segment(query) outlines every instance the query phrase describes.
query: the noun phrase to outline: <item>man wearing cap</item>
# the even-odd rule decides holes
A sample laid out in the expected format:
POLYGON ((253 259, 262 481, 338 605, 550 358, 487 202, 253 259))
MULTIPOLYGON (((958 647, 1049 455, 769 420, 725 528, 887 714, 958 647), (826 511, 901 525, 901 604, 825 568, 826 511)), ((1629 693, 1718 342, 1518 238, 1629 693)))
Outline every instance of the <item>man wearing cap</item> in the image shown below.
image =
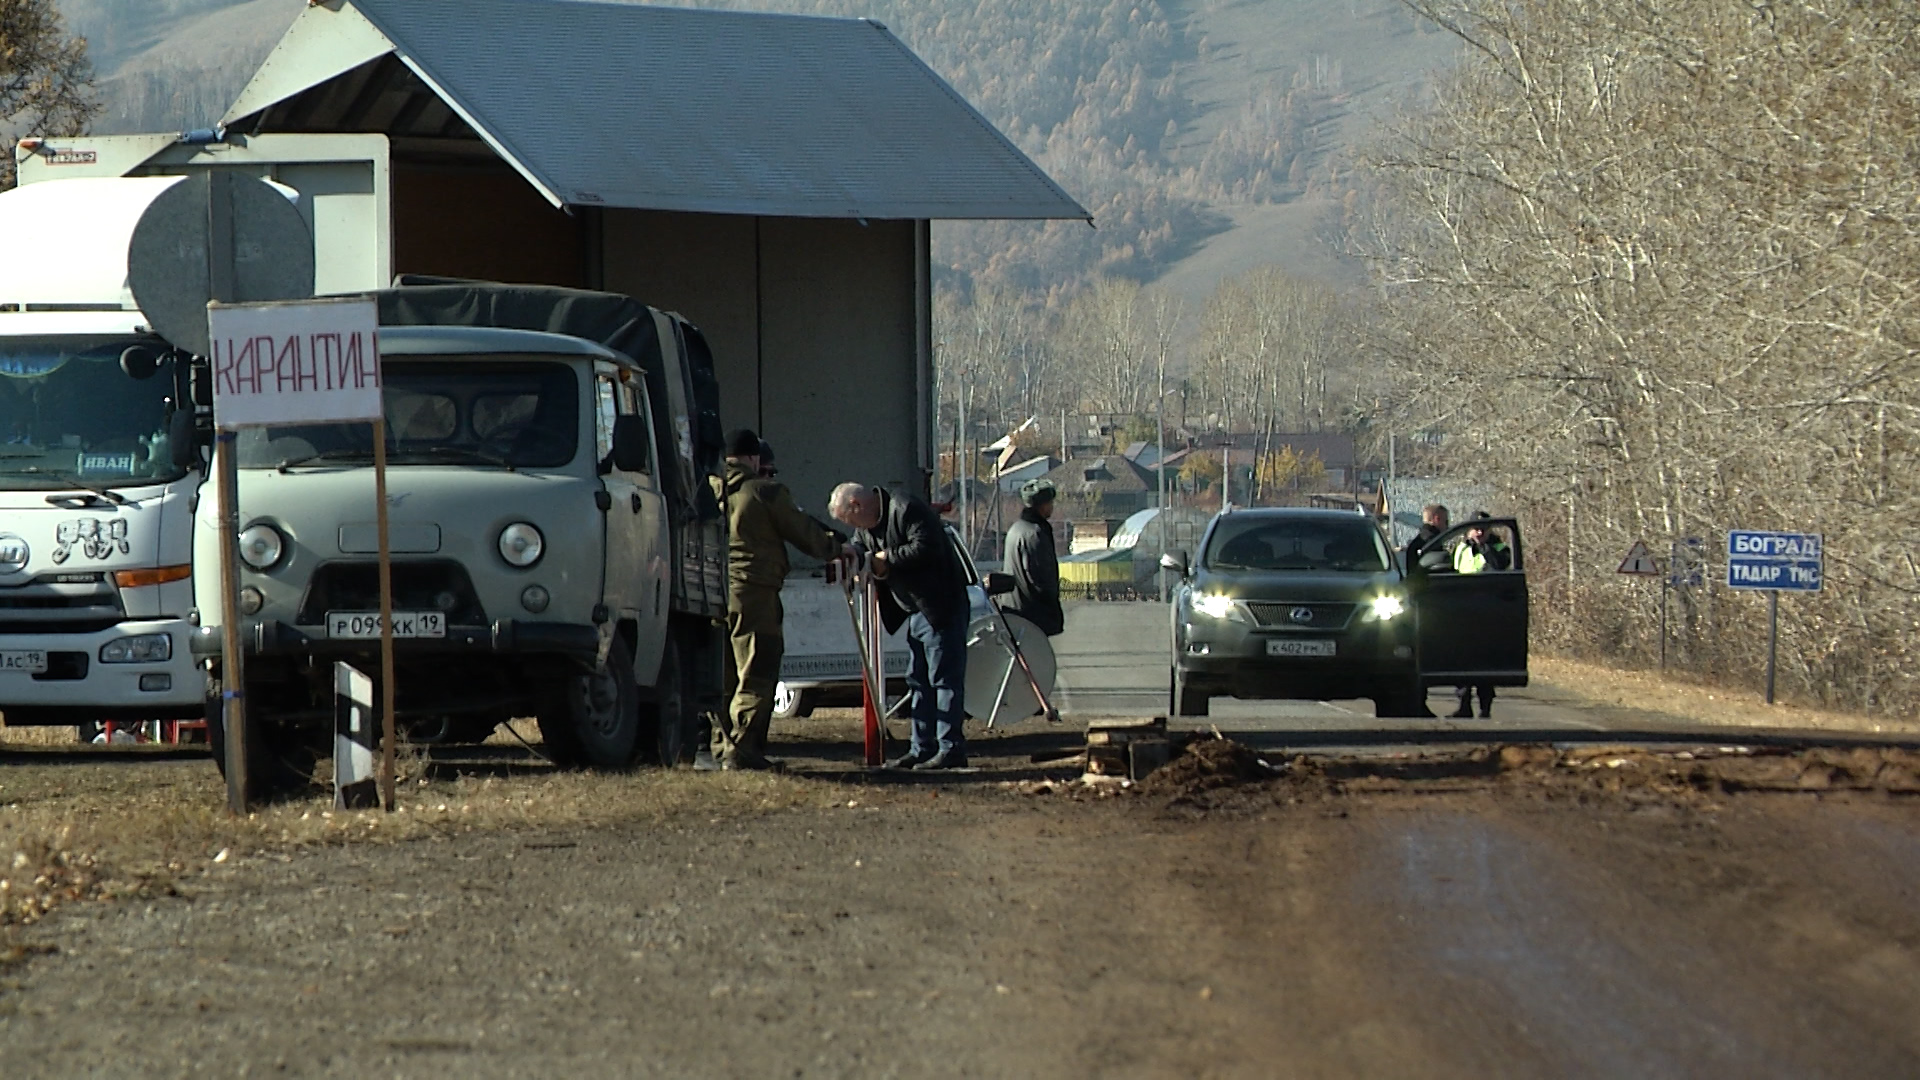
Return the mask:
POLYGON ((731 644, 727 677, 734 690, 725 722, 715 728, 714 751, 724 769, 765 769, 773 765, 766 756, 768 733, 784 648, 781 590, 789 569, 786 544, 818 559, 834 559, 852 553, 835 534, 800 511, 784 486, 762 475, 762 442, 755 432, 742 428, 728 435, 725 476, 716 481, 716 491, 725 509, 729 532, 729 587, 727 625, 731 644))
POLYGON ((1059 589, 1059 570, 1054 533, 1050 521, 1055 509, 1056 487, 1043 477, 1027 481, 1021 488, 1023 507, 1018 520, 1008 529, 1004 550, 1004 566, 1016 581, 1013 596, 1004 609, 1028 620, 1050 637, 1058 635, 1065 629, 1059 589))
MULTIPOLYGON (((1491 571, 1505 571, 1512 568, 1512 550, 1504 539, 1479 522, 1491 517, 1485 510, 1475 512, 1465 539, 1455 547, 1452 561, 1454 570, 1461 574, 1473 574, 1491 571)), ((1491 685, 1469 685, 1457 687, 1458 706, 1451 718, 1473 718, 1472 703, 1477 690, 1480 718, 1489 718, 1496 689, 1491 685)))

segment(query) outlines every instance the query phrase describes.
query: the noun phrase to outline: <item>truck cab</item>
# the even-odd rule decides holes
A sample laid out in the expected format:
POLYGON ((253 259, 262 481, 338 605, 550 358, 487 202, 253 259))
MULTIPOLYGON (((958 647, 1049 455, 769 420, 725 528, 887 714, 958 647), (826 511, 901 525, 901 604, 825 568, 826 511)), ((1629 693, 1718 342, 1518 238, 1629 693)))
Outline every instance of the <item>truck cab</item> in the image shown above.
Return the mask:
MULTIPOLYGON (((396 666, 396 720, 416 738, 477 742, 510 718, 537 717, 548 753, 562 763, 612 769, 677 756, 693 693, 702 689, 694 658, 703 653, 720 593, 689 595, 688 548, 699 548, 700 515, 687 506, 679 480, 672 393, 655 394, 672 364, 647 365, 594 340, 520 326, 387 324, 403 301, 383 309, 380 343, 386 421, 387 491, 396 666)), ((372 425, 318 424, 243 430, 237 434, 241 642, 245 650, 249 772, 262 795, 303 783, 332 733, 333 661, 345 661, 377 679, 380 636, 372 425)), ((195 605, 201 621, 192 649, 210 672, 208 719, 218 744, 224 741, 217 701, 222 690, 218 522, 211 499, 202 502, 194 527, 195 605)), ((441 287, 434 293, 461 311, 510 289, 441 287)), ((647 337, 684 361, 677 330, 671 338, 647 337)), ((719 554, 717 514, 711 514, 711 551, 719 554)))
POLYGON ((127 238, 146 207, 178 178, 52 181, 0 193, 0 226, 19 255, 0 266, 0 715, 11 726, 198 718, 203 683, 189 655, 191 521, 204 469, 196 438, 188 358, 152 334, 126 287, 127 238))

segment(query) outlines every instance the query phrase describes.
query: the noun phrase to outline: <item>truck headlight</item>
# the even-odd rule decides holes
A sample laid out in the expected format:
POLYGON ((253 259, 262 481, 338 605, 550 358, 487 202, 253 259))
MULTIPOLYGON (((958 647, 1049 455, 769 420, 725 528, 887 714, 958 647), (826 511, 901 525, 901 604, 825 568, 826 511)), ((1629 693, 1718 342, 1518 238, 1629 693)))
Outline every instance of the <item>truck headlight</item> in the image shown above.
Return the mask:
POLYGON ((1404 601, 1398 595, 1384 594, 1373 598, 1371 602, 1371 614, 1373 619, 1377 621, 1388 621, 1402 614, 1405 609, 1404 601))
POLYGON ((1209 618, 1238 620, 1240 618, 1238 605, 1234 599, 1225 595, 1211 594, 1195 595, 1192 602, 1193 608, 1196 612, 1209 618))
POLYGON ((171 638, 169 634, 159 633, 124 637, 106 643, 99 649, 99 661, 104 664, 163 662, 171 659, 171 638))
POLYGON ((544 541, 541 533, 533 524, 521 522, 512 524, 503 529, 498 539, 498 549, 501 556, 508 564, 520 568, 531 567, 540 560, 544 550, 544 541))
POLYGON ((266 571, 280 560, 285 550, 285 541, 278 530, 267 524, 255 524, 242 531, 238 538, 239 555, 243 562, 256 571, 266 571))

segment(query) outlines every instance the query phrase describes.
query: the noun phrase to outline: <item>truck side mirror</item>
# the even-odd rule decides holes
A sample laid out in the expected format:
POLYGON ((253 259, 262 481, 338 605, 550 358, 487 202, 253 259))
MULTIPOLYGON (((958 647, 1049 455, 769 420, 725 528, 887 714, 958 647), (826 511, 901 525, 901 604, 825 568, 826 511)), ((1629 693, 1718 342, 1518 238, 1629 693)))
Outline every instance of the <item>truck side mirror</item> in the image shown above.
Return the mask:
POLYGON ((1162 554, 1159 564, 1163 569, 1172 571, 1184 578, 1190 576, 1190 566, 1187 552, 1183 549, 1175 549, 1162 554))
POLYGON ((987 593, 992 596, 1003 595, 1015 591, 1016 581, 1012 575, 998 571, 985 574, 984 587, 987 593))
POLYGON ((210 364, 204 360, 196 358, 191 363, 189 379, 189 399, 194 406, 211 408, 214 403, 214 390, 210 364))
POLYGON ((197 441, 197 427, 193 410, 189 407, 179 407, 174 410, 168 419, 167 428, 168 449, 172 466, 183 471, 199 464, 199 449, 197 441))
POLYGON ((646 418, 638 415, 623 415, 615 418, 612 434, 612 455, 615 468, 626 472, 649 473, 650 465, 646 418))

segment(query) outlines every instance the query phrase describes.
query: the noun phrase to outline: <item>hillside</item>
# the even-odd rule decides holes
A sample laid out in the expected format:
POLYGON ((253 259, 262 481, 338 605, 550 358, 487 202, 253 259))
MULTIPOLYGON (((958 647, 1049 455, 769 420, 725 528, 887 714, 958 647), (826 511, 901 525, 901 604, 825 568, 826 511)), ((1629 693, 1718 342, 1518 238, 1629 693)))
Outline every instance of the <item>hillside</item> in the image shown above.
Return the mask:
MULTIPOLYGON (((1451 53, 1448 38, 1420 31, 1395 0, 692 0, 694 5, 878 18, 926 58, 1096 215, 1096 230, 1077 223, 954 223, 936 229, 936 263, 949 287, 989 282, 1032 294, 1063 295, 1102 275, 1158 283, 1197 299, 1224 277, 1267 262, 1336 282, 1358 276, 1319 239, 1345 197, 1340 154, 1372 120, 1451 53)), ((60 0, 73 29, 88 36, 107 107, 96 131, 182 130, 212 123, 297 13, 304 0, 60 0)))

